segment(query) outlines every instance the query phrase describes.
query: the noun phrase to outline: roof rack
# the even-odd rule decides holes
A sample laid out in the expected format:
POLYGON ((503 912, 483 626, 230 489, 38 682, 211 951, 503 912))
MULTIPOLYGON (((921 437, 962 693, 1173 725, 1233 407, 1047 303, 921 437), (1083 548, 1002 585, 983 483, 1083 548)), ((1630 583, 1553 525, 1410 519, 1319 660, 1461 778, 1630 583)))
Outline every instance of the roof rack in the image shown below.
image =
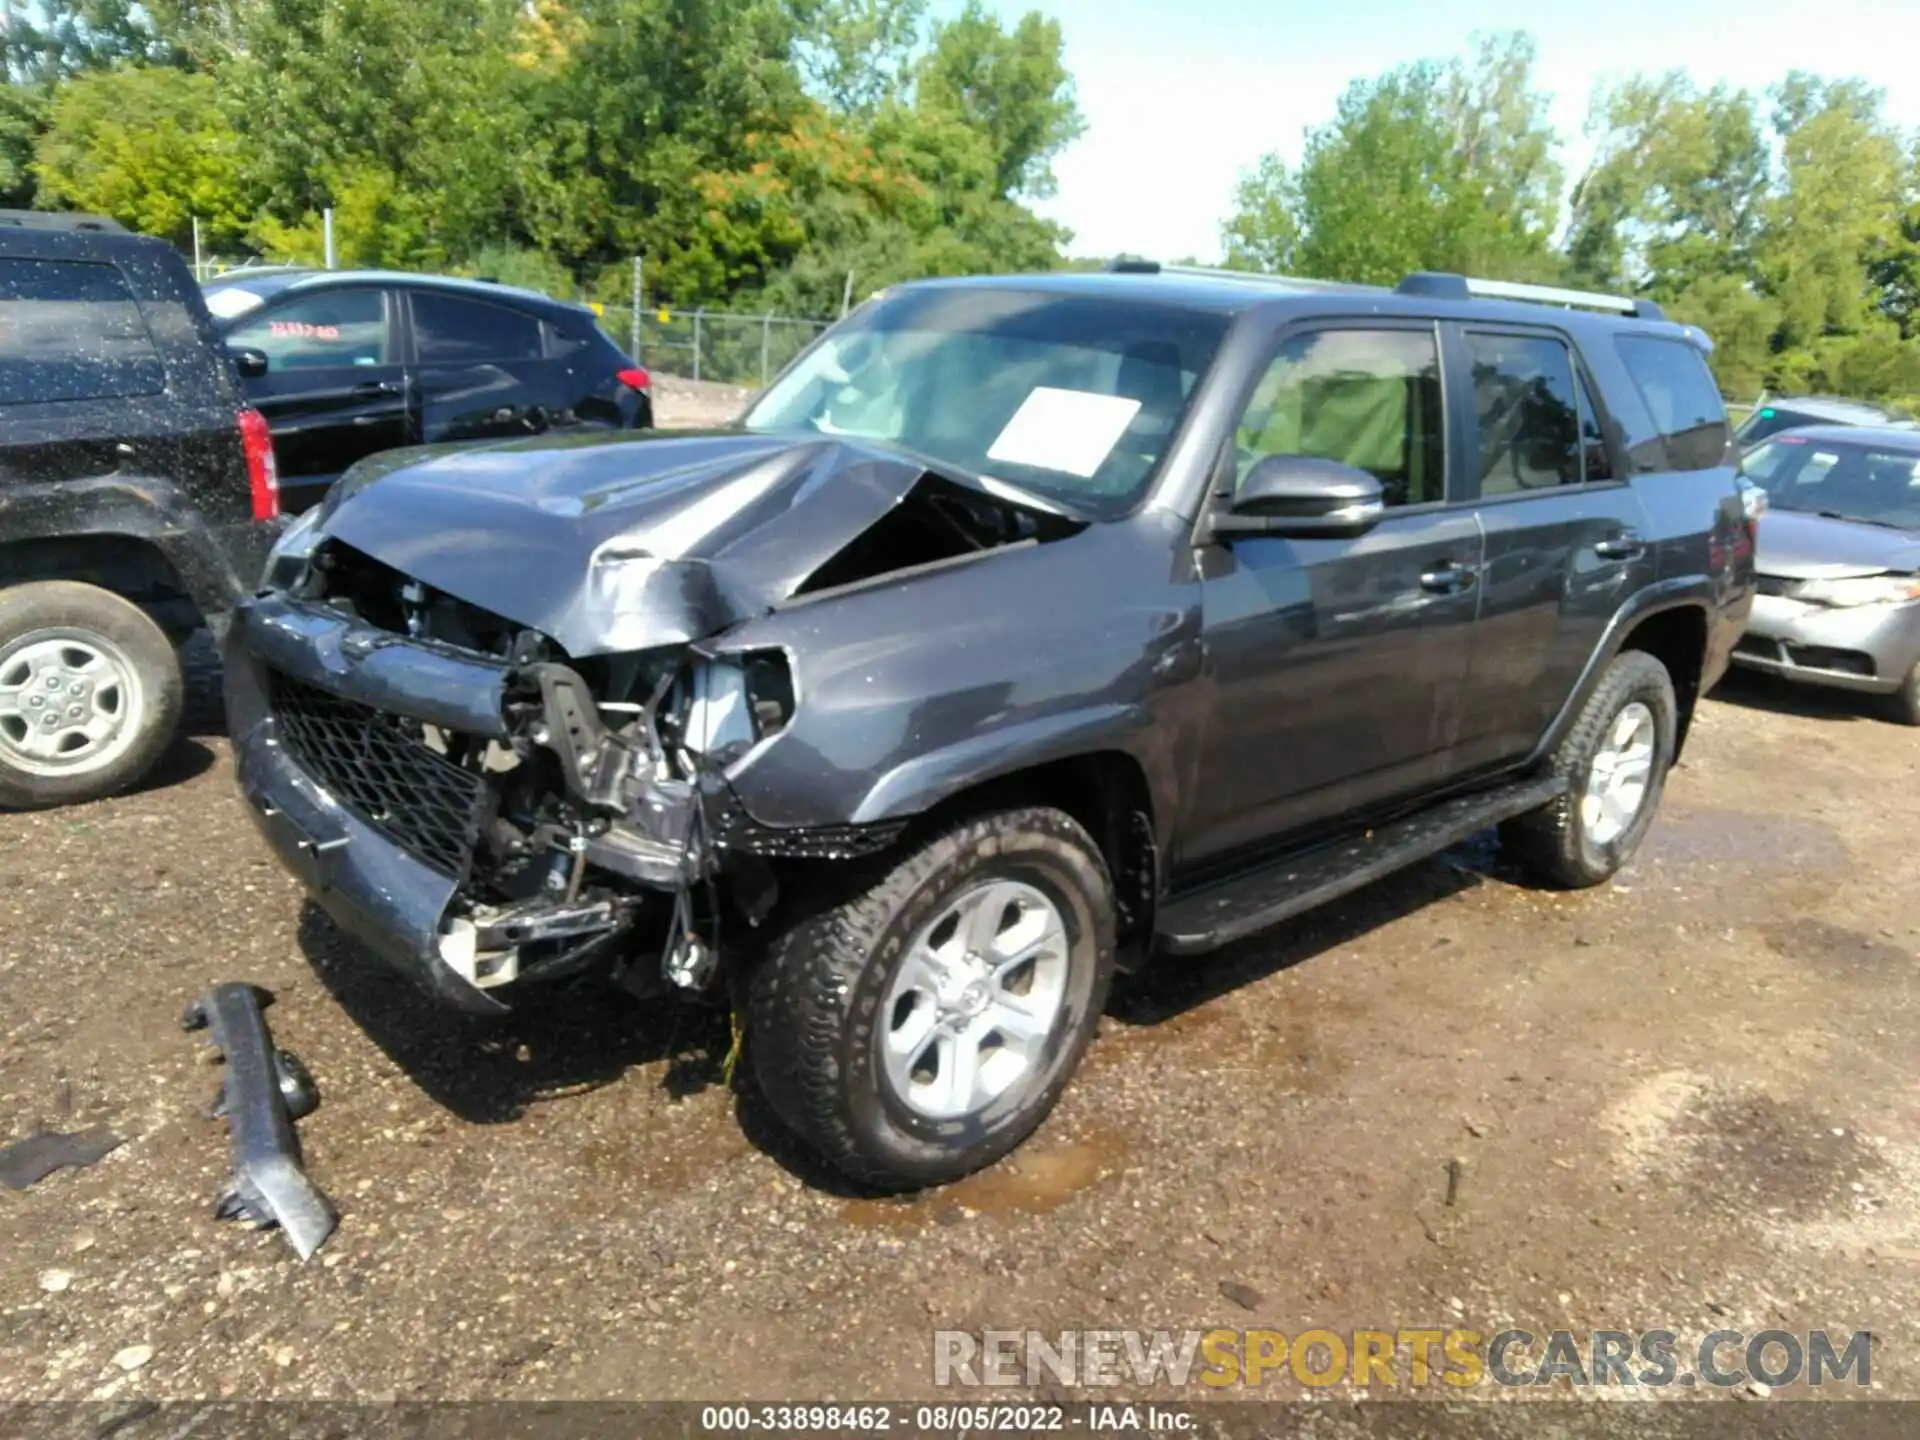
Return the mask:
POLYGON ((1240 282, 1268 283, 1280 288, 1315 291, 1351 291, 1355 290, 1384 291, 1384 287, 1316 278, 1222 267, 1164 263, 1123 255, 1109 262, 1104 268, 1110 273, 1155 274, 1224 279, 1240 282))
POLYGON ((1440 272, 1415 272, 1405 277, 1397 288, 1398 293, 1428 297, 1465 300, 1474 298, 1503 299, 1565 307, 1593 308, 1655 321, 1667 319, 1662 308, 1653 300, 1551 286, 1504 281, 1440 272))

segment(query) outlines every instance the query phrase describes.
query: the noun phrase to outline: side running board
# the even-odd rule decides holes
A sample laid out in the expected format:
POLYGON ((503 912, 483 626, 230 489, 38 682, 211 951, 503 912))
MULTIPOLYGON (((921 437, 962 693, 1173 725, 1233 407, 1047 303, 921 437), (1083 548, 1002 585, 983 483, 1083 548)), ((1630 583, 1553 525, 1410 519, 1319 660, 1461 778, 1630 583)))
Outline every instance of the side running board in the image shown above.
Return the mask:
POLYGON ((1523 814, 1557 798, 1568 788, 1563 777, 1525 780, 1443 801, 1431 808, 1353 838, 1294 855, 1269 866, 1173 899, 1161 907, 1156 925, 1160 947, 1170 954, 1194 954, 1217 948, 1337 898, 1444 849, 1496 823, 1523 814))

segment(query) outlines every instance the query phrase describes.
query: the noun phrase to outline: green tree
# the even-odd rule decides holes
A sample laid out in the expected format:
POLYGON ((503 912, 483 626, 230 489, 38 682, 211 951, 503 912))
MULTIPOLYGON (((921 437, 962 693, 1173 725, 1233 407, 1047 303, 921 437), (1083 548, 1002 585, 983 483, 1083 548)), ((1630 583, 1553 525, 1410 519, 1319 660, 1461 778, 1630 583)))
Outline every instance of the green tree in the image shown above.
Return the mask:
POLYGON ((839 115, 871 116, 885 104, 903 97, 911 87, 913 62, 919 52, 927 0, 795 0, 795 62, 809 93, 839 115))
POLYGON ((1528 279, 1554 277, 1560 266, 1549 241, 1561 183, 1543 97, 1533 87, 1533 43, 1522 35, 1483 39, 1469 60, 1415 63, 1348 86, 1332 121, 1309 132, 1297 171, 1271 153, 1243 178, 1223 233, 1230 263, 1364 282, 1393 283, 1413 269, 1441 269, 1528 279))
POLYGON ((31 166, 34 143, 43 125, 45 95, 42 86, 8 83, 0 87, 0 207, 19 208, 31 204, 34 188, 31 166))
POLYGON ((914 78, 917 111, 931 123, 969 128, 986 138, 994 161, 994 194, 1005 199, 1043 199, 1055 192, 1052 160, 1086 127, 1064 61, 1064 41, 1058 21, 1030 11, 1008 32, 979 0, 969 0, 956 18, 935 25, 930 48, 917 65, 914 78))
POLYGON ((1856 81, 1824 81, 1796 72, 1774 91, 1774 122, 1782 150, 1782 184, 1766 203, 1766 226, 1758 257, 1758 270, 1783 309, 1779 343, 1783 349, 1810 346, 1822 336, 1861 333, 1875 316, 1868 283, 1870 267, 1897 244, 1908 167, 1897 136, 1881 115, 1881 94, 1856 81))
POLYGON ((247 231, 252 208, 242 180, 238 138, 220 108, 213 78, 169 68, 140 66, 91 72, 67 81, 56 91, 33 154, 41 204, 108 214, 137 231, 166 238, 182 246, 191 242, 193 217, 200 217, 203 239, 215 247, 239 244, 247 231))

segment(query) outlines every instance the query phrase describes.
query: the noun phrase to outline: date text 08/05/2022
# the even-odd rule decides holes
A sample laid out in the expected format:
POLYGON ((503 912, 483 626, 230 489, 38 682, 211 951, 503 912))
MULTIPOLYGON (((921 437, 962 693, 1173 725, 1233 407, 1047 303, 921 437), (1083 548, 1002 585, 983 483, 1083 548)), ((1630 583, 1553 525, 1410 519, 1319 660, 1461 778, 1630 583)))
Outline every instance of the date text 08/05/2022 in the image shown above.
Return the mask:
POLYGON ((828 1404, 714 1405, 701 1408, 700 1429, 713 1433, 789 1433, 1014 1434, 1061 1433, 1171 1435, 1192 1432, 1196 1421, 1187 1408, 1146 1404, 1101 1402, 1080 1404, 828 1404))

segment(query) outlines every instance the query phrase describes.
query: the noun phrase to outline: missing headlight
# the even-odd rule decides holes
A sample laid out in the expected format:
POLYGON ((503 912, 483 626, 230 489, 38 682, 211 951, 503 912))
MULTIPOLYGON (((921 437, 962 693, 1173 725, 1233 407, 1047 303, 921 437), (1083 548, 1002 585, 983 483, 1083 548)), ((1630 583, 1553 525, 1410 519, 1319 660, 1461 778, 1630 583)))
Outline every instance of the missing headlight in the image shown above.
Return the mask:
POLYGON ((782 731, 790 721, 795 703, 795 690, 787 656, 778 650, 743 652, 713 657, 693 665, 688 676, 689 691, 679 728, 681 747, 712 764, 726 765, 756 743, 782 731))

